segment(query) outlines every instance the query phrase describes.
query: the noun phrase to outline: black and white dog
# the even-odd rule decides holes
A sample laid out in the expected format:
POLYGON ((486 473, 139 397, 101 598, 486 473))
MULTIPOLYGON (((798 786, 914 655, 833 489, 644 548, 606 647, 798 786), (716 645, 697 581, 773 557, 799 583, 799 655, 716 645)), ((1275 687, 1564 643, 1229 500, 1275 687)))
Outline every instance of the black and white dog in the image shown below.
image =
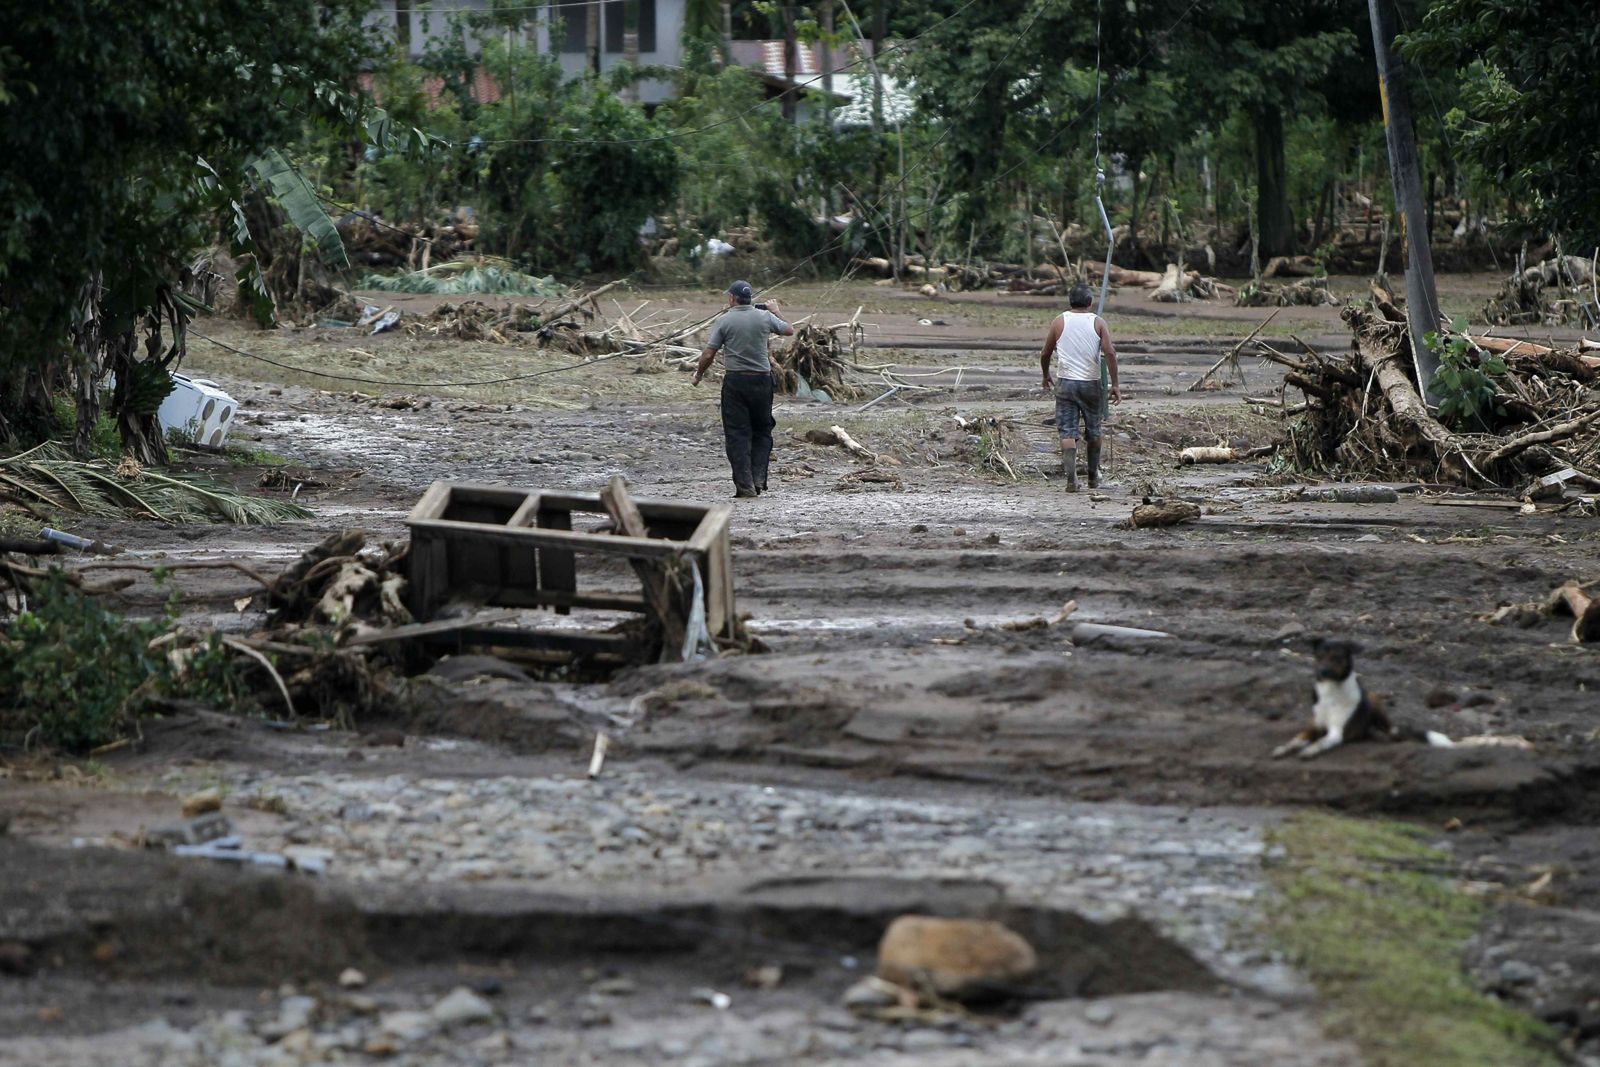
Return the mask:
POLYGON ((1394 726, 1378 703, 1365 691, 1353 667, 1354 644, 1341 640, 1319 640, 1312 646, 1316 657, 1313 720, 1300 734, 1271 752, 1274 759, 1297 753, 1301 758, 1309 759, 1345 743, 1373 739, 1422 741, 1437 747, 1456 747, 1449 737, 1434 731, 1420 731, 1394 726))

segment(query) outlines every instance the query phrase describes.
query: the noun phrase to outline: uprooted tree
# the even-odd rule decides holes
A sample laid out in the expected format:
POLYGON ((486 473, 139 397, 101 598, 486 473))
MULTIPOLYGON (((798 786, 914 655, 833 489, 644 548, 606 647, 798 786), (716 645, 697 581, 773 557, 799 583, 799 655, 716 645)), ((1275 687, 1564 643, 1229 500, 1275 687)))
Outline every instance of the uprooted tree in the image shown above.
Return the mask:
POLYGON ((1346 307, 1342 316, 1355 335, 1351 351, 1342 358, 1313 353, 1299 359, 1263 346, 1265 356, 1288 367, 1284 382, 1307 397, 1304 409, 1288 426, 1291 458, 1303 469, 1410 478, 1537 493, 1542 478, 1600 487, 1600 357, 1577 350, 1564 350, 1506 339, 1454 334, 1441 339, 1445 357, 1434 382, 1441 399, 1437 414, 1426 406, 1416 380, 1405 313, 1385 291, 1377 290, 1368 305, 1346 307))
POLYGON ((167 372, 184 354, 185 327, 197 303, 185 290, 193 254, 210 243, 219 211, 244 200, 247 184, 269 182, 258 162, 275 148, 293 141, 309 117, 347 112, 352 98, 339 87, 357 71, 369 47, 360 21, 370 6, 362 0, 256 0, 252 3, 176 0, 157 5, 104 4, 90 0, 63 0, 13 10, 0 51, 0 257, 0 440, 47 435, 54 394, 73 393, 81 437, 97 422, 101 386, 114 376, 113 408, 126 446, 143 463, 166 457, 155 413, 171 386, 167 372))

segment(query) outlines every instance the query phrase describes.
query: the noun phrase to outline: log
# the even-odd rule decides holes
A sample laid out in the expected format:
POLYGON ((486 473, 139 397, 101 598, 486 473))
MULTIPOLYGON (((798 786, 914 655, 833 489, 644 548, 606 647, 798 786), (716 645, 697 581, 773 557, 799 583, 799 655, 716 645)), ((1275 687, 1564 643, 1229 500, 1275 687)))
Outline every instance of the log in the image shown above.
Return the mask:
POLYGON ((1492 464, 1509 459, 1532 447, 1573 436, 1586 427, 1600 420, 1600 408, 1596 408, 1577 418, 1545 429, 1524 434, 1512 439, 1485 456, 1485 463, 1492 464))
POLYGON ((835 425, 826 430, 809 430, 803 437, 808 443, 821 446, 841 446, 859 458, 871 462, 877 462, 880 457, 860 444, 842 427, 835 425))
POLYGON ((1222 464, 1249 460, 1272 454, 1279 446, 1274 444, 1247 449, 1218 446, 1196 446, 1183 449, 1179 455, 1180 465, 1209 464, 1222 464))
MULTIPOLYGON (((1347 314, 1347 319, 1357 331, 1357 348, 1362 360, 1375 374, 1396 422, 1427 444, 1434 452, 1443 466, 1464 468, 1482 479, 1467 457, 1471 453, 1466 443, 1433 418, 1407 375, 1397 354, 1384 348, 1367 330, 1364 314, 1347 314)), ((1456 470, 1457 477, 1464 472, 1456 470)))
POLYGON ((25 555, 55 555, 61 552, 62 546, 54 542, 43 540, 0 536, 0 554, 7 553, 13 553, 25 555))
POLYGON ((1184 501, 1147 500, 1136 506, 1128 522, 1128 526, 1133 529, 1164 527, 1197 520, 1202 512, 1198 505, 1184 501))
POLYGON ((552 323, 594 301, 617 286, 623 284, 623 280, 619 279, 606 284, 588 293, 574 299, 547 314, 540 313, 540 322, 544 324, 552 323))
POLYGON ((1187 291, 1188 279, 1181 273, 1178 264, 1169 264, 1161 277, 1161 281, 1149 295, 1149 299, 1159 302, 1174 303, 1183 302, 1188 296, 1187 291))
POLYGON ((1574 619, 1570 638, 1577 643, 1587 643, 1600 641, 1600 598, 1589 596, 1584 585, 1576 581, 1569 581, 1552 592, 1545 606, 1546 612, 1552 615, 1570 614, 1574 619))

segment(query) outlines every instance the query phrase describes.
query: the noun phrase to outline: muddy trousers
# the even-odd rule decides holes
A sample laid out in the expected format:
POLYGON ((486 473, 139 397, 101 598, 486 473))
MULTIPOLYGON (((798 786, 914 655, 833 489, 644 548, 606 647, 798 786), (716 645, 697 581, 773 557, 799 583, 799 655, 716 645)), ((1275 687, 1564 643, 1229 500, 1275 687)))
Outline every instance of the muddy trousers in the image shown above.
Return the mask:
POLYGON ((736 488, 761 490, 766 488, 775 422, 772 412, 774 385, 770 373, 736 373, 725 374, 721 394, 721 412, 727 455, 736 488))

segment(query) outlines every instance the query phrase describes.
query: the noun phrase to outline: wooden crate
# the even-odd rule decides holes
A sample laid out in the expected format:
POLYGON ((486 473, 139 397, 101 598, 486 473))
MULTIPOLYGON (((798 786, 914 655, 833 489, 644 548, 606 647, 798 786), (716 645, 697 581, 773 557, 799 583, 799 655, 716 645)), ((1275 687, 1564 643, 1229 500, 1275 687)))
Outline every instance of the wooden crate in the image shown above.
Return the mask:
POLYGON ((406 521, 411 533, 408 607, 419 622, 426 622, 448 600, 462 600, 488 607, 549 609, 562 614, 585 608, 649 613, 643 594, 581 589, 579 564, 584 556, 661 561, 681 557, 698 567, 703 588, 708 631, 715 637, 735 638, 738 629, 728 532, 730 505, 701 505, 646 498, 634 500, 647 525, 647 538, 574 531, 574 513, 607 514, 600 494, 518 489, 499 485, 436 481, 418 501, 406 521))

